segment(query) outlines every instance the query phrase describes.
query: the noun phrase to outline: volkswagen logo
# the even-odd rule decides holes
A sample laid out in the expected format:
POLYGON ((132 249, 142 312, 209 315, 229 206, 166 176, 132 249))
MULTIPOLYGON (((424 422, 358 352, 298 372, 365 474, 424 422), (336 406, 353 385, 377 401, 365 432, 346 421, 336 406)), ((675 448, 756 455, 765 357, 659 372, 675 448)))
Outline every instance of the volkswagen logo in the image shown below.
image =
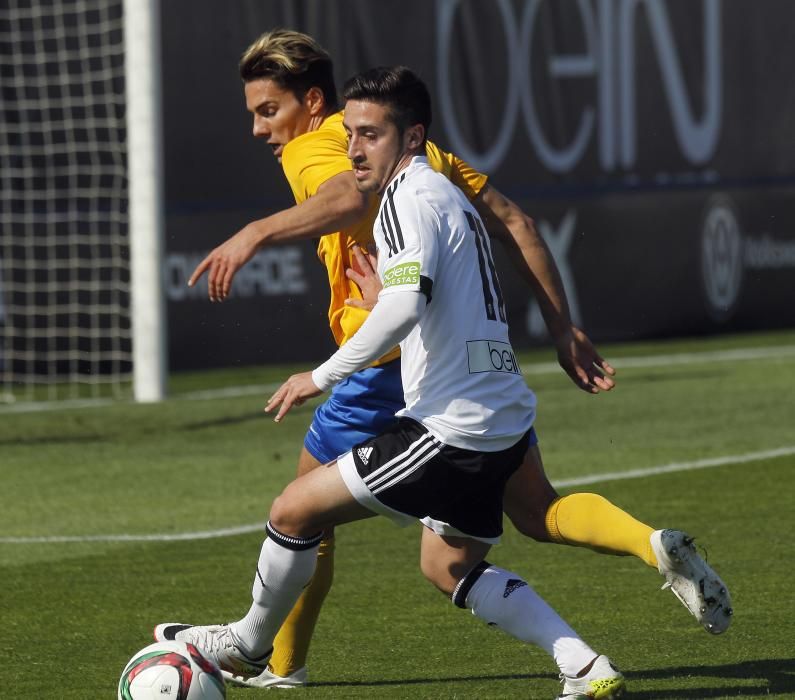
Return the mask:
POLYGON ((742 285, 744 241, 731 200, 725 195, 720 194, 710 199, 707 206, 702 230, 701 245, 701 264, 705 295, 709 313, 716 321, 723 322, 730 318, 740 295, 742 285))

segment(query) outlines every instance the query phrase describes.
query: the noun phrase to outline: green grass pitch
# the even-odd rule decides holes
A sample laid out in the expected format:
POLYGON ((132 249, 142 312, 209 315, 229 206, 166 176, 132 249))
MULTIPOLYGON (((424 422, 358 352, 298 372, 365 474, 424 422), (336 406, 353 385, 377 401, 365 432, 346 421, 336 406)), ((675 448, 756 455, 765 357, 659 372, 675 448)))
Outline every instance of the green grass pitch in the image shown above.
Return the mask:
MULTIPOLYGON (((523 575, 595 648, 611 656, 627 676, 630 698, 795 697, 795 592, 792 570, 795 510, 795 331, 599 348, 620 369, 616 391, 593 397, 576 390, 562 372, 537 372, 538 364, 553 360, 549 352, 526 353, 521 360, 539 400, 538 432, 548 474, 557 481, 590 476, 597 481, 576 490, 597 491, 651 525, 689 530, 731 588, 736 613, 726 635, 710 638, 670 593, 659 589, 663 579, 639 561, 527 541, 507 526, 503 542, 489 559, 523 575), (601 475, 676 463, 685 466, 720 457, 732 458, 718 466, 598 481, 601 475)), ((236 619, 246 611, 261 532, 175 541, 113 541, 98 536, 179 534, 264 523, 270 502, 291 477, 312 406, 301 407, 278 426, 261 413, 267 389, 237 396, 194 392, 243 385, 272 385, 293 369, 268 367, 173 377, 171 399, 155 406, 124 403, 77 409, 26 412, 0 406, 0 698, 113 698, 122 668, 133 653, 150 642, 152 626, 165 620, 210 623, 236 619)), ((451 605, 422 579, 418 566, 419 526, 402 529, 376 519, 339 528, 335 584, 319 623, 310 659, 311 687, 289 692, 290 698, 553 698, 559 690, 554 663, 540 650, 520 644, 451 605)), ((231 700, 259 697, 263 691, 228 688, 231 700)))

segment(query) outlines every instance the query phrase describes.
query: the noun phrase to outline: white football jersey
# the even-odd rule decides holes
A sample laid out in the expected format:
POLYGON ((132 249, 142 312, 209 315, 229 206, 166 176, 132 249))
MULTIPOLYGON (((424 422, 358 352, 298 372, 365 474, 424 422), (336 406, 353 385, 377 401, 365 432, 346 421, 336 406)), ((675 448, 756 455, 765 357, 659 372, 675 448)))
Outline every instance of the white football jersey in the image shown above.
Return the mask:
POLYGON ((417 156, 386 187, 373 231, 378 250, 378 271, 383 283, 382 295, 421 291, 428 297, 428 305, 418 324, 401 343, 401 367, 406 406, 399 414, 419 421, 446 444, 477 451, 495 451, 509 448, 531 427, 535 416, 535 396, 526 384, 510 344, 505 306, 491 252, 490 242, 481 219, 465 195, 444 176, 434 171, 423 156, 417 156))

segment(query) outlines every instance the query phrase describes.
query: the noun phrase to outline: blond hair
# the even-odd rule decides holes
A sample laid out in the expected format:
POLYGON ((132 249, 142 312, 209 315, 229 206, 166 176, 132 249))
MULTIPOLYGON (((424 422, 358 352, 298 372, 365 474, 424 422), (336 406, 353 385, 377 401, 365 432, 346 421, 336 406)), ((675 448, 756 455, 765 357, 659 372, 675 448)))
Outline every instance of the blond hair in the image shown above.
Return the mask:
POLYGON ((239 73, 244 82, 262 79, 271 79, 282 88, 292 91, 300 101, 311 87, 316 87, 321 90, 330 109, 337 109, 337 96, 333 73, 333 63, 327 51, 312 37, 303 33, 287 29, 277 28, 263 34, 246 49, 239 62, 239 73))

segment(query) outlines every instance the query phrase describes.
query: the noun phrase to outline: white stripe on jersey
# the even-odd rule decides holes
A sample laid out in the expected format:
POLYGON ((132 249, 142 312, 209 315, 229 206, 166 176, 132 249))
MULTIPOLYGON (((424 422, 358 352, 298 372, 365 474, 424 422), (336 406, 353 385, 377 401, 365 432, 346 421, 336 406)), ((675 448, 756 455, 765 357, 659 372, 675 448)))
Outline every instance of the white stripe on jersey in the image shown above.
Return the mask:
POLYGON ((386 480, 393 479, 389 485, 403 478, 403 476, 394 477, 405 470, 411 469, 412 471, 426 462, 441 451, 441 444, 430 433, 426 433, 409 446, 404 452, 398 455, 368 475, 364 477, 363 481, 374 494, 388 486, 381 486, 386 480))
POLYGON ((395 206, 393 196, 397 188, 405 178, 405 171, 401 176, 394 181, 387 189, 385 198, 385 202, 380 211, 381 224, 390 257, 396 254, 405 248, 405 244, 400 223, 395 206))

